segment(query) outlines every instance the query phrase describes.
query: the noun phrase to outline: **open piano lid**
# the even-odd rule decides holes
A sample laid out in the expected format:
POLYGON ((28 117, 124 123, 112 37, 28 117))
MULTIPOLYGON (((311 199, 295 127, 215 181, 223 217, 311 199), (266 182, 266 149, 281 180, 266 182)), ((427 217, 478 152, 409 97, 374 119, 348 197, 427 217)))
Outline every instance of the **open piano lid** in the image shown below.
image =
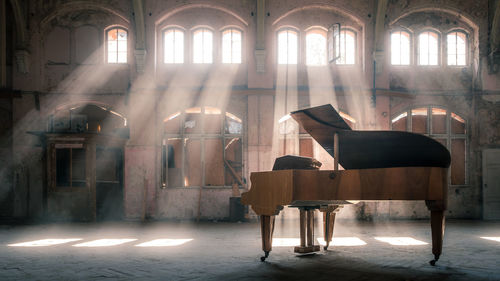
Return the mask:
POLYGON ((451 159, 450 154, 445 146, 433 139, 423 135, 408 132, 392 131, 353 131, 349 126, 331 105, 329 104, 296 111, 290 115, 333 157, 334 145, 334 134, 338 132, 339 142, 339 163, 346 169, 356 169, 402 167, 449 167, 451 159))

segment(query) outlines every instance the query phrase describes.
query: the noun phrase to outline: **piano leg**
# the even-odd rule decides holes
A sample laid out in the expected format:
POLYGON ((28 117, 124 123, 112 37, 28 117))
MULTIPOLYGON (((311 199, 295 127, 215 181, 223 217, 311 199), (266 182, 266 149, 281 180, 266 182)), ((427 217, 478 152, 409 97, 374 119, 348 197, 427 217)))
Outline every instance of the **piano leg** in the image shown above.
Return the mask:
POLYGON ((319 245, 314 245, 314 209, 299 208, 300 214, 300 246, 296 246, 293 251, 297 253, 304 254, 319 251, 319 245))
POLYGON ((327 212, 323 212, 323 218, 324 238, 326 245, 324 246, 324 250, 327 250, 331 241, 332 241, 334 228, 334 223, 336 214, 337 213, 329 211, 325 211, 327 212))
POLYGON ((265 255, 261 257, 261 261, 265 261, 265 260, 269 255, 270 250, 271 252, 272 246, 272 239, 274 228, 275 216, 268 216, 262 215, 260 216, 261 224, 262 248, 265 255))
POLYGON ((426 201, 426 205, 431 212, 431 221, 432 243, 432 252, 435 258, 429 262, 433 267, 442 253, 443 238, 444 236, 445 225, 444 206, 444 202, 440 201, 426 201))

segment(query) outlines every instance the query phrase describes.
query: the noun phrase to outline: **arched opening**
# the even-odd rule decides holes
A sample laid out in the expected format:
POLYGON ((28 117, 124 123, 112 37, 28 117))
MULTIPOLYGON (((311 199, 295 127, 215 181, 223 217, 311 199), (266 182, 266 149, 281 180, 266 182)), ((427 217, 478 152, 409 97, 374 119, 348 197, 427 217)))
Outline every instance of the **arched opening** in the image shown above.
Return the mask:
POLYGON ((49 216, 55 219, 70 220, 120 220, 123 216, 123 169, 124 155, 123 148, 128 136, 128 128, 126 119, 123 115, 104 105, 88 103, 80 103, 70 106, 66 106, 56 109, 53 114, 49 116, 48 131, 45 135, 48 161, 47 177, 48 181, 47 203, 49 216))

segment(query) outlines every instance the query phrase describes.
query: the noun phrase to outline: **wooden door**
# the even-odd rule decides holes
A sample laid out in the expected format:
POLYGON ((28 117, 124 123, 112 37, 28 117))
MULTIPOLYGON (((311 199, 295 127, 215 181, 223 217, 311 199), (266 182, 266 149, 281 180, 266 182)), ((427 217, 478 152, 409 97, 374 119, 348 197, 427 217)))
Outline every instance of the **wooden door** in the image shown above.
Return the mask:
POLYGON ((483 219, 488 220, 500 220, 500 149, 484 149, 483 154, 483 219))

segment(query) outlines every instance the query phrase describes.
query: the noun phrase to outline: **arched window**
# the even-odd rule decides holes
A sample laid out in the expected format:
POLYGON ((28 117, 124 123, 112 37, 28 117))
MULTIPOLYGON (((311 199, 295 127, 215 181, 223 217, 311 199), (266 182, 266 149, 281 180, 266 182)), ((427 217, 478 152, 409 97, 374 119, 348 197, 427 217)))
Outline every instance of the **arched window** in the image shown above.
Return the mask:
POLYGON ((447 64, 449 65, 462 66, 466 66, 467 43, 467 35, 462 32, 456 31, 448 34, 447 37, 447 64))
POLYGON ((410 65, 410 34, 404 31, 396 31, 391 33, 391 65, 410 65))
POLYGON ((455 113, 445 109, 436 107, 419 107, 404 112, 396 116, 392 120, 392 129, 399 131, 408 131, 416 133, 424 134, 433 138, 448 148, 451 153, 450 185, 463 185, 467 183, 466 170, 467 127, 466 120, 455 113))
POLYGON ((243 168, 243 148, 242 144, 243 126, 242 120, 233 113, 223 111, 218 108, 206 106, 189 108, 175 113, 164 119, 164 135, 162 143, 162 187, 171 187, 230 186, 241 181, 243 168))
POLYGON ((165 30, 163 34, 164 44, 164 63, 177 64, 184 63, 184 31, 178 28, 170 28, 165 30))
POLYGON ((306 65, 326 65, 327 57, 327 45, 326 32, 320 29, 315 29, 307 32, 306 37, 306 65))
POLYGON ((430 31, 426 31, 419 34, 419 51, 418 55, 419 57, 419 65, 438 65, 439 57, 439 37, 437 33, 430 31))
POLYGON ((213 59, 213 35, 212 31, 206 28, 200 28, 195 30, 193 34, 193 63, 212 63, 213 59))
POLYGON ((116 27, 118 28, 113 28, 107 31, 106 33, 107 63, 127 63, 127 32, 125 29, 116 27))
POLYGON ((229 28, 222 32, 222 63, 237 64, 241 63, 242 53, 242 33, 237 29, 233 28, 229 28))
POLYGON ((291 29, 286 29, 278 32, 278 64, 297 64, 298 58, 298 36, 297 32, 291 29))
POLYGON ((336 48, 338 57, 340 51, 340 56, 336 63, 339 64, 346 64, 350 65, 355 64, 356 46, 356 34, 352 31, 344 29, 340 31, 340 35, 336 39, 336 48))

